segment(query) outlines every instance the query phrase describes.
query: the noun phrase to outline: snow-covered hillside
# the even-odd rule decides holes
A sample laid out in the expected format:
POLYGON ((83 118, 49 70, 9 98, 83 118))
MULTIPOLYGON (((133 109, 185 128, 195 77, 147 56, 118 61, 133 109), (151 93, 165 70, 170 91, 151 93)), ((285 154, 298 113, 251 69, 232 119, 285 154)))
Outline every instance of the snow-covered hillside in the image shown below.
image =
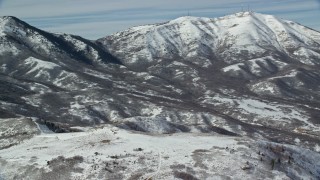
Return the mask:
POLYGON ((295 146, 267 142, 262 140, 256 142, 246 137, 231 137, 214 134, 191 134, 181 133, 170 135, 157 135, 139 134, 108 126, 103 127, 87 128, 85 132, 65 134, 51 134, 43 133, 21 144, 6 150, 1 150, 0 165, 0 178, 7 179, 41 179, 45 177, 49 179, 143 179, 221 179, 236 178, 247 179, 260 177, 264 179, 320 178, 319 165, 320 154, 295 146), (19 173, 15 170, 19 168, 19 173))

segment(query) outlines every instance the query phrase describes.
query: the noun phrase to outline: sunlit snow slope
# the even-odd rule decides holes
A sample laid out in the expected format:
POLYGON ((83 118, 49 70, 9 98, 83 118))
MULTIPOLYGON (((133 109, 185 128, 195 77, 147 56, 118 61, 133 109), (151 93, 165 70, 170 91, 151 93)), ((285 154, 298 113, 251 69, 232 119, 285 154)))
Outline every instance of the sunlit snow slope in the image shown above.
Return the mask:
POLYGON ((183 17, 161 24, 150 25, 134 27, 127 30, 99 40, 108 47, 111 46, 110 50, 121 57, 125 64, 132 65, 143 62, 149 64, 156 62, 159 59, 183 58, 197 64, 198 63, 204 66, 212 65, 213 61, 222 60, 228 64, 237 63, 263 56, 278 55, 287 56, 293 59, 299 60, 302 64, 319 64, 319 57, 320 37, 318 32, 291 21, 284 20, 271 15, 267 15, 251 12, 242 12, 236 14, 218 18, 183 17), (203 58, 200 62, 196 62, 195 58, 203 58))

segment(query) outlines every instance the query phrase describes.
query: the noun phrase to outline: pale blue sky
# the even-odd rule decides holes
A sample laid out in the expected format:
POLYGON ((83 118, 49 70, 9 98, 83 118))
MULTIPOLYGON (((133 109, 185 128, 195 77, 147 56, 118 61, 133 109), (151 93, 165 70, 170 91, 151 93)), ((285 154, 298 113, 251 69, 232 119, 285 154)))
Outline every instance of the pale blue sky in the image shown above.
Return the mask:
POLYGON ((62 32, 80 35, 86 38, 95 39, 123 30, 133 26, 167 21, 178 17, 187 15, 188 11, 192 16, 217 17, 235 13, 248 8, 248 5, 254 11, 259 13, 272 14, 282 18, 294 21, 320 31, 320 0, 0 0, 0 16, 8 15, 15 16, 23 20, 36 27, 53 32, 62 32))

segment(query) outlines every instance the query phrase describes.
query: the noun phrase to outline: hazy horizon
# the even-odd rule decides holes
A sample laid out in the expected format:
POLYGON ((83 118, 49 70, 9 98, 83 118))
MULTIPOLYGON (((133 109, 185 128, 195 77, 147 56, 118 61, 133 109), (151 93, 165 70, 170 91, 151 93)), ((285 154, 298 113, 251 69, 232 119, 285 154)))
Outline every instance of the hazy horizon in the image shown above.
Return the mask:
POLYGON ((0 16, 8 15, 15 16, 37 27, 48 31, 68 33, 82 36, 89 39, 96 39, 128 28, 134 26, 162 22, 188 15, 202 17, 218 17, 238 12, 249 9, 259 13, 276 15, 281 18, 291 20, 312 28, 316 30, 320 30, 320 23, 318 19, 320 16, 320 0, 285 0, 281 1, 273 0, 266 1, 258 0, 232 0, 228 1, 208 0, 193 1, 191 0, 179 0, 173 1, 165 0, 161 1, 143 0, 124 0, 120 1, 112 0, 104 1, 106 0, 55 0, 57 1, 43 0, 41 2, 34 0, 24 0, 23 2, 16 0, 0 0, 0 16))

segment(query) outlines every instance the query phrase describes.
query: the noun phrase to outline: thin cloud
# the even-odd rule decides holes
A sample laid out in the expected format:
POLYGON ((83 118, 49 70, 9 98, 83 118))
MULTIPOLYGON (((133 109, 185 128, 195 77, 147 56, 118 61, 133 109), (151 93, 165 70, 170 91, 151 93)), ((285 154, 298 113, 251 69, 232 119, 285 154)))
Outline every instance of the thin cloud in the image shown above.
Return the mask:
POLYGON ((216 0, 200 0, 196 1, 192 0, 161 0, 88 0, 28 0, 5 0, 2 4, 0 15, 12 15, 22 19, 35 26, 42 28, 46 30, 64 32, 81 35, 87 38, 93 39, 117 32, 133 26, 149 23, 154 23, 166 21, 191 13, 192 16, 217 17, 241 11, 241 9, 247 9, 250 5, 250 9, 258 12, 277 15, 277 16, 298 22, 316 29, 320 30, 320 26, 317 17, 320 17, 320 13, 319 8, 320 0, 285 0, 281 1, 277 0, 270 0, 266 1, 258 0, 230 0, 226 1, 216 0))

